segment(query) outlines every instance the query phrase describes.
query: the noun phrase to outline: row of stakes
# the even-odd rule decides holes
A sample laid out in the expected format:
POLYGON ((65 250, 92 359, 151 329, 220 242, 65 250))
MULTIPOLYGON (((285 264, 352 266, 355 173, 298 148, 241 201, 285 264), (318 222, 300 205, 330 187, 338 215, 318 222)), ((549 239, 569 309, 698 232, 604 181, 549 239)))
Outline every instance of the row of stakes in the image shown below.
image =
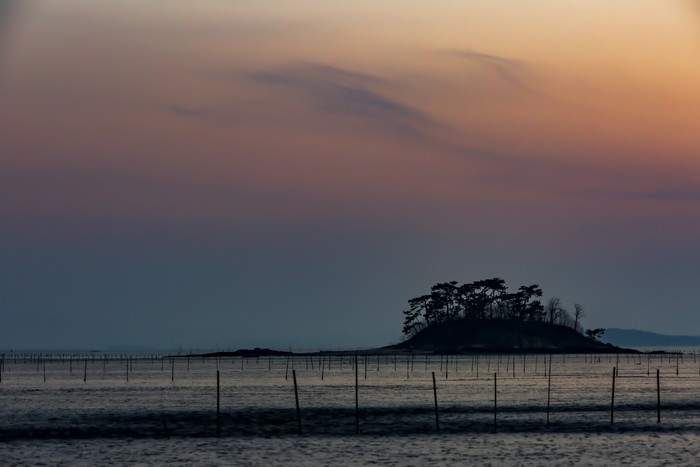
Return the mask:
MULTIPOLYGON (((357 353, 354 357, 353 365, 355 372, 355 421, 356 433, 360 434, 359 399, 359 370, 358 357, 357 353)), ((546 424, 549 428, 550 422, 551 380, 551 373, 552 358, 550 354, 549 362, 545 359, 545 375, 548 379, 546 415, 546 424), (547 362, 549 365, 548 372, 546 366, 547 362)), ((299 434, 303 434, 296 370, 292 368, 292 374, 295 397, 297 428, 299 434)), ((220 400, 220 372, 217 368, 216 375, 217 390, 216 403, 216 431, 218 437, 221 433, 220 400)), ((613 367, 612 378, 610 418, 610 425, 614 424, 615 404, 615 386, 618 373, 618 367, 613 367)), ((437 386, 435 372, 432 372, 432 379, 434 402, 436 431, 440 432, 439 405, 438 407, 437 386)), ((498 422, 497 418, 498 410, 498 373, 493 373, 494 389, 494 430, 497 430, 498 422)), ((657 401, 657 423, 661 422, 660 370, 656 369, 657 401)), ((126 379, 128 382, 130 366, 133 372, 133 360, 129 358, 126 364, 126 379)), ((174 381, 175 359, 170 357, 171 369, 171 380, 174 381)), ((87 372, 88 360, 87 357, 84 361, 84 369, 83 380, 87 383, 87 372)), ((0 376, 5 371, 5 356, 0 359, 0 376)), ((170 437, 166 421, 162 418, 166 437, 170 437)), ((367 357, 365 356, 364 366, 365 380, 367 376, 367 357)), ((290 360, 288 356, 285 380, 288 376, 289 364, 290 360)), ((325 362, 319 360, 319 366, 322 371, 325 366, 325 362)), ((513 358, 512 369, 515 376, 515 359, 513 358)), ((44 381, 46 381, 45 361, 44 363, 44 381)), ((445 373, 447 378, 447 360, 445 366, 445 373)), ((162 371, 164 359, 161 357, 161 366, 162 371)), ((268 363, 271 369, 271 359, 268 359, 268 363)), ((617 355, 617 363, 619 366, 619 355, 617 355)), ((476 361, 478 376, 478 357, 476 361)), ((443 361, 441 356, 441 372, 443 361)), ((678 365, 675 371, 678 375, 678 365)), ((396 356, 394 362, 396 370, 396 356)), ((189 371, 189 357, 187 363, 189 371)), ((102 362, 106 365, 106 359, 102 362)), ((313 370, 313 358, 311 361, 313 370)), ((72 359, 71 361, 71 373, 72 371, 72 359)))
MULTIPOLYGON (((299 435, 303 435, 296 370, 292 370, 293 383, 295 398, 295 403, 297 423, 297 430, 299 435)), ((357 359, 355 355, 355 421, 356 433, 360 434, 359 399, 359 381, 357 359)), ((434 400, 435 423, 436 431, 440 433, 440 424, 436 377, 435 372, 432 372, 432 385, 434 400)), ((493 372, 494 392, 494 404, 493 408, 494 418, 494 432, 498 427, 498 374, 493 372)), ((610 419, 610 424, 614 425, 615 401, 615 386, 617 374, 617 367, 613 367, 612 378, 610 419)), ((550 427, 551 376, 551 364, 552 360, 550 357, 549 364, 546 415, 546 426, 550 427)), ((657 405, 657 423, 661 422, 660 372, 660 370, 656 369, 657 405)), ((220 436, 221 423, 220 422, 220 383, 219 370, 217 370, 217 436, 220 436)))
MULTIPOLYGON (((170 360, 171 372, 171 381, 175 380, 175 358, 186 358, 188 372, 190 365, 190 357, 170 356, 168 357, 158 357, 161 361, 161 371, 163 371, 166 358, 170 360)), ((331 356, 326 360, 319 354, 318 368, 321 372, 321 379, 324 379, 324 372, 327 363, 329 371, 331 367, 331 356)), ((443 373, 443 358, 445 379, 449 378, 449 356, 445 355, 440 358, 440 372, 443 373)), ((516 367, 515 356, 511 359, 508 354, 506 365, 506 375, 512 371, 513 378, 516 374, 516 367)), ((415 355, 411 354, 410 358, 406 357, 406 376, 408 380, 414 366, 415 355)), ((133 371, 134 357, 126 357, 126 381, 129 381, 129 373, 133 371)), ((39 356, 35 358, 37 366, 37 372, 39 372, 39 364, 43 362, 43 378, 46 383, 46 359, 39 356)), ((476 370, 476 377, 479 378, 479 357, 472 358, 472 374, 476 370)), ((286 360, 285 379, 288 379, 290 358, 294 369, 294 356, 288 356, 286 360)), ((0 382, 2 382, 2 375, 5 371, 5 357, 3 354, 0 358, 0 382)), ((83 380, 87 383, 87 369, 89 358, 84 358, 84 365, 83 380)), ((590 355, 590 363, 601 363, 601 356, 590 355)), ((364 355, 364 379, 367 379, 368 357, 364 355)), ((676 357, 676 375, 679 375, 679 359, 683 357, 677 352, 676 357)), ((647 376, 650 376, 651 356, 647 354, 647 376)), ((313 357, 306 357, 306 363, 307 371, 310 361, 312 370, 314 370, 313 357)), ((523 354, 522 363, 522 371, 525 375, 527 356, 523 354)), ((544 360, 544 377, 547 377, 547 359, 545 355, 544 360)), ((488 355, 487 362, 487 373, 490 373, 491 361, 488 355)), ((73 373, 73 357, 69 358, 70 372, 73 373)), ((498 373, 500 373, 501 355, 497 357, 498 373)), ((616 353, 616 369, 620 364, 620 355, 616 353)), ((107 358, 102 358, 103 364, 103 372, 106 371, 107 358)), ((268 356, 268 370, 272 369, 272 359, 268 356)), ((394 370, 397 371, 397 358, 394 354, 394 370)), ((428 358, 426 354, 425 363, 425 371, 428 369, 428 358)), ((244 357, 241 357, 241 370, 244 370, 244 357)), ((536 356, 535 363, 535 373, 537 373, 538 359, 536 356)), ((459 359, 455 359, 454 363, 456 372, 459 359)), ((377 356, 377 371, 380 363, 379 356, 377 356)), ((340 369, 342 370, 343 359, 340 357, 340 369)), ((216 358, 217 368, 219 367, 219 359, 216 358)), ((662 361, 665 356, 660 354, 659 357, 662 361)), ((151 357, 153 363, 157 357, 151 357)), ((700 364, 697 372, 700 376, 700 364)), ((697 354, 693 353, 694 362, 697 354)), ((550 354, 550 371, 552 358, 550 354)), ((669 354, 669 364, 672 356, 669 354)), ((641 364, 641 355, 638 363, 641 364)), ((611 354, 608 359, 612 361, 611 354)), ((54 361, 50 357, 49 362, 54 361)), ((563 356, 565 363, 566 355, 563 356)), ((92 362, 96 361, 93 356, 92 362)), ((585 356, 587 362, 589 357, 585 356)))

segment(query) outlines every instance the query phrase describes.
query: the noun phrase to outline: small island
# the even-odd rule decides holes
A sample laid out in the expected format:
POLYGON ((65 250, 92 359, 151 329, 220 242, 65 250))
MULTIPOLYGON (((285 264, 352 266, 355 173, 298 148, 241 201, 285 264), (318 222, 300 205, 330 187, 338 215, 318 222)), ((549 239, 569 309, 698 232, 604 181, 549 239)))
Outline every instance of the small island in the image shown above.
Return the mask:
POLYGON ((552 298, 545 304, 541 303, 542 289, 536 284, 520 287, 514 292, 509 292, 503 279, 491 278, 463 284, 453 281, 435 284, 428 294, 408 300, 409 308, 403 312, 404 316, 403 332, 407 340, 386 348, 411 352, 448 353, 510 352, 551 353, 636 353, 635 350, 621 348, 600 342, 604 329, 591 329, 584 331, 580 321, 585 315, 584 308, 579 304, 575 304, 573 313, 569 313, 558 298, 552 298))

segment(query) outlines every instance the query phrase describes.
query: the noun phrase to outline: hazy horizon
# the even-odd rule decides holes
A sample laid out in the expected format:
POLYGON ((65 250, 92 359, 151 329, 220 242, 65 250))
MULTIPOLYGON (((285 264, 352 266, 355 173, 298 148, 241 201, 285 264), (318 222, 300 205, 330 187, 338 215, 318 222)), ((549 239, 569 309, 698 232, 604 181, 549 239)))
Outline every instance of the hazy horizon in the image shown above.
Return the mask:
POLYGON ((407 299, 426 293, 436 282, 502 277, 511 289, 535 283, 570 310, 575 302, 585 306, 584 328, 635 328, 664 334, 699 335, 700 225, 700 10, 695 0, 465 2, 302 2, 3 0, 0 9, 0 348, 102 348, 112 345, 140 345, 158 348, 366 348, 398 342, 407 299))

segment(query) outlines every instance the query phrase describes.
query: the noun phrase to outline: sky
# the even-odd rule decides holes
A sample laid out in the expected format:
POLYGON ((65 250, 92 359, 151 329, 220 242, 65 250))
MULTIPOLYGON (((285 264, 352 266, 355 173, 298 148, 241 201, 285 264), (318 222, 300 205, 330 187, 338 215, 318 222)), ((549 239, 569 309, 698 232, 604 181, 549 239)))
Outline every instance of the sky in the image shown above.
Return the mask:
POLYGON ((398 343, 407 299, 426 293, 436 282, 502 277, 511 289, 535 283, 570 309, 578 302, 586 308, 585 327, 632 328, 670 334, 700 335, 700 4, 693 0, 571 0, 349 1, 135 0, 0 0, 0 349, 101 349, 120 344, 172 349, 233 349, 258 346, 286 349, 351 349, 398 343))

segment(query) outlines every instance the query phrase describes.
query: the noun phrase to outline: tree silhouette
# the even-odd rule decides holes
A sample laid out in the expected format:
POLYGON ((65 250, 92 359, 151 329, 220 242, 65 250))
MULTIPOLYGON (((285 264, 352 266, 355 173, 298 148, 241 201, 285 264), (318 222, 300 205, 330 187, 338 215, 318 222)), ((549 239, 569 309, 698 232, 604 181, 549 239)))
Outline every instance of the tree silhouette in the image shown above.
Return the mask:
POLYGON ((604 328, 597 328, 595 329, 589 329, 585 331, 585 334, 589 337, 595 340, 599 340, 602 336, 604 334, 605 330, 604 328))
POLYGON ((403 334, 411 336, 426 328, 440 323, 462 319, 475 320, 487 320, 502 319, 524 321, 545 321, 551 324, 565 325, 580 332, 580 320, 584 315, 583 308, 576 303, 573 317, 563 308, 558 297, 550 298, 545 308, 540 300, 543 294, 539 285, 520 286, 516 292, 508 292, 504 279, 494 277, 460 285, 455 281, 438 283, 431 287, 430 293, 408 300, 409 308, 403 312, 404 316, 403 334))
POLYGON ((585 315, 585 311, 582 305, 575 303, 574 306, 574 329, 580 332, 581 332, 580 321, 585 315))

